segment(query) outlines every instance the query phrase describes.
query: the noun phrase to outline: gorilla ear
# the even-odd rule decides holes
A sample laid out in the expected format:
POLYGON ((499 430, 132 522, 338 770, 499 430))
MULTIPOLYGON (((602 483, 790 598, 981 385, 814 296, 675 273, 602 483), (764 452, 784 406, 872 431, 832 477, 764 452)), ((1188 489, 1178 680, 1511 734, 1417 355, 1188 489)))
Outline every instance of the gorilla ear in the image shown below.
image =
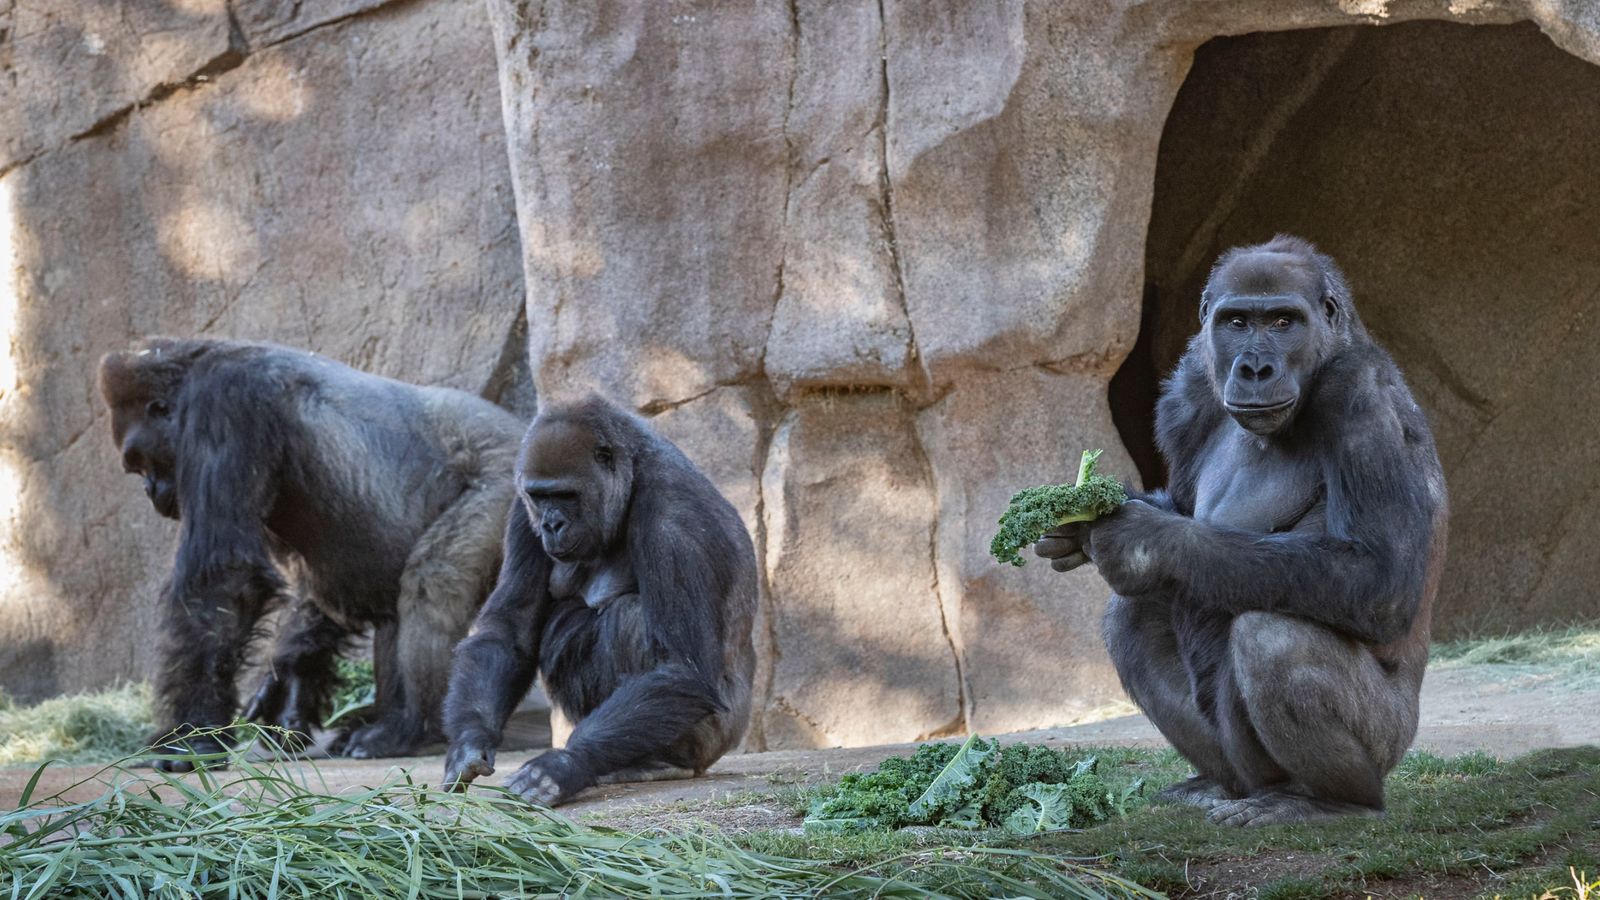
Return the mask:
POLYGON ((1341 306, 1333 293, 1329 292, 1324 294, 1322 301, 1325 314, 1330 323, 1338 323, 1341 306))
POLYGON ((1203 290, 1199 306, 1199 321, 1204 324, 1208 316, 1209 308, 1212 302, 1212 297, 1211 290, 1203 290))

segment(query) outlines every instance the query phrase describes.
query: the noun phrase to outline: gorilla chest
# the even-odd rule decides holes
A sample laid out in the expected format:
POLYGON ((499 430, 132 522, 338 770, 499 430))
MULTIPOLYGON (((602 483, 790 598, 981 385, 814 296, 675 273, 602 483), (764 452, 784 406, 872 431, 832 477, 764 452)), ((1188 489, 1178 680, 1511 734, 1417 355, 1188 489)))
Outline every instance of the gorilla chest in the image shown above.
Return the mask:
POLYGON ((558 600, 581 599, 591 610, 601 610, 620 599, 635 597, 639 590, 637 579, 625 560, 604 560, 591 563, 556 563, 550 577, 550 590, 552 597, 558 600))
POLYGON ((1314 458, 1296 455, 1281 446, 1235 429, 1235 433, 1222 433, 1205 452, 1196 483, 1195 519, 1254 532, 1303 531, 1322 527, 1321 516, 1314 514, 1322 495, 1321 472, 1314 458))

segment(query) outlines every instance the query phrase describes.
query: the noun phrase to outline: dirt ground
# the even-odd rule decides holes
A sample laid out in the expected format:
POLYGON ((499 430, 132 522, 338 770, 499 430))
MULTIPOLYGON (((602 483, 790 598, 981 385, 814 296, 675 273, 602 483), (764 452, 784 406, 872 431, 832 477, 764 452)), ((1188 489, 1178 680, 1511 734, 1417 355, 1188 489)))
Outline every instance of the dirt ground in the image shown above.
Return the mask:
MULTIPOLYGON (((1577 690, 1537 671, 1505 666, 1435 666, 1429 673, 1422 695, 1422 721, 1415 747, 1447 755, 1476 749, 1512 757, 1534 749, 1600 743, 1600 688, 1577 690)), ((704 778, 609 785, 594 788, 563 811, 577 818, 623 824, 633 819, 630 809, 653 821, 666 806, 770 791, 787 784, 807 784, 875 765, 887 756, 907 751, 908 745, 885 745, 876 747, 777 751, 724 757, 704 778)), ((1080 725, 1002 736, 1008 741, 1159 747, 1165 744, 1144 716, 1131 714, 1080 725)), ((384 760, 321 760, 316 775, 332 789, 378 783, 397 769, 409 770, 419 781, 432 782, 442 773, 442 755, 384 760)), ((49 768, 35 790, 35 797, 47 796, 93 775, 99 767, 83 766, 49 768)), ((0 769, 0 809, 14 808, 34 770, 26 768, 0 769)), ((774 825, 788 817, 774 808, 765 815, 760 799, 752 797, 737 820, 737 827, 762 827, 768 817, 774 825)), ((549 732, 538 723, 523 723, 520 744, 536 748, 549 732)), ((500 760, 501 773, 510 774, 531 752, 504 750, 500 760)), ((68 794, 75 800, 99 794, 99 786, 85 785, 68 794)))

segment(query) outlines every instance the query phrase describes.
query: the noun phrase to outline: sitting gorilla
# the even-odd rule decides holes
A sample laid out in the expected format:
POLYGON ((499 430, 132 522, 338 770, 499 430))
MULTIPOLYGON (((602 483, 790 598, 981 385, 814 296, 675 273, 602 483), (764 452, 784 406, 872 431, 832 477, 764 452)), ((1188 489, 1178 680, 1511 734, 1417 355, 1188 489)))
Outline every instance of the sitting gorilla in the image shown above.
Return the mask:
MULTIPOLYGON (((231 722, 237 708, 235 679, 254 630, 264 613, 290 593, 280 563, 291 563, 309 589, 295 602, 246 717, 305 735, 326 716, 340 647, 357 630, 372 624, 377 700, 372 721, 344 736, 342 752, 357 757, 400 755, 441 736, 439 710, 452 650, 491 588, 499 562, 499 527, 515 493, 510 475, 522 426, 518 419, 485 400, 455 390, 414 386, 359 372, 311 353, 267 344, 152 338, 133 351, 108 354, 101 363, 100 384, 126 471, 142 475, 150 502, 161 515, 181 521, 181 543, 163 601, 164 664, 156 686, 166 738, 201 753, 222 749, 216 739, 186 734, 231 722)), ((160 761, 162 769, 187 770, 187 761, 160 761)))
POLYGON ((1368 337, 1337 267, 1305 241, 1281 235, 1265 245, 1232 249, 1217 261, 1200 301, 1201 327, 1165 388, 1157 408, 1157 444, 1171 468, 1170 488, 1129 502, 1107 518, 1054 531, 1035 546, 1061 572, 1091 560, 1114 591, 1104 623, 1108 649, 1127 692, 1199 774, 1167 791, 1167 798, 1202 806, 1218 824, 1259 825, 1383 811, 1383 780, 1413 740, 1428 649, 1430 611, 1444 556, 1447 508, 1444 479, 1427 423, 1391 358, 1368 337))
POLYGON ((753 544, 735 509, 676 447, 633 416, 593 397, 587 401, 542 411, 526 435, 516 479, 523 493, 509 516, 500 581, 457 653, 445 706, 445 727, 451 741, 444 784, 459 789, 494 770, 494 754, 506 720, 538 674, 557 711, 575 725, 567 744, 530 760, 507 780, 508 788, 532 803, 559 805, 606 776, 625 781, 679 768, 699 774, 739 741, 749 720, 755 656, 751 633, 758 592, 753 544))

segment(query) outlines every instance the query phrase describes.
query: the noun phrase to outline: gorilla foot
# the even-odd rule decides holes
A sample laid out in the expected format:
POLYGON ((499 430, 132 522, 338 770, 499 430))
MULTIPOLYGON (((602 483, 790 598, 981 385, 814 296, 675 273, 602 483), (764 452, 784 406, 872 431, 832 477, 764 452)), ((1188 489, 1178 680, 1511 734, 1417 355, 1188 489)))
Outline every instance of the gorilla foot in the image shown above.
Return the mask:
POLYGON ((596 784, 616 784, 688 779, 697 777, 697 773, 691 769, 668 765, 626 768, 600 776, 596 779, 596 784))
POLYGON ((350 732, 337 743, 335 752, 345 757, 361 759, 402 756, 412 754, 422 742, 422 737, 417 730, 399 722, 382 720, 360 727, 350 732))
POLYGON ((1208 815, 1208 821, 1213 824, 1237 827, 1258 827, 1270 825, 1310 822, 1349 816, 1384 816, 1382 809, 1351 803, 1319 799, 1283 791, 1270 791, 1237 800, 1225 801, 1214 807, 1208 815))
POLYGON ((1235 799, 1233 795, 1212 779, 1200 775, 1196 775, 1167 787, 1157 794, 1157 802, 1179 805, 1195 806, 1204 809, 1211 809, 1235 799))
POLYGON ((564 750, 550 750, 525 764, 506 781, 506 788, 530 804, 553 807, 570 801, 582 791, 595 783, 595 779, 572 754, 564 750))

